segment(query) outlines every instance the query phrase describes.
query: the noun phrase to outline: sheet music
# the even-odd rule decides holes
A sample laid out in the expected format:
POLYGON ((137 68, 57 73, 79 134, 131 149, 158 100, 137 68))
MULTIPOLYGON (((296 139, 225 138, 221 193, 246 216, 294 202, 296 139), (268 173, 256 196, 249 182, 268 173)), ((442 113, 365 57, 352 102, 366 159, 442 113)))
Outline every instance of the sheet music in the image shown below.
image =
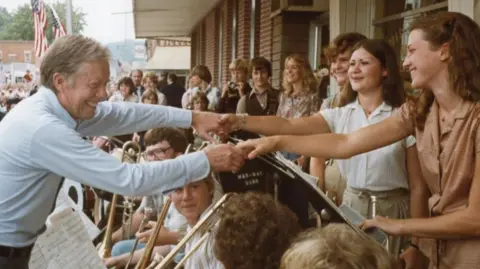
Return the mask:
POLYGON ((89 239, 92 240, 97 237, 100 232, 98 228, 88 217, 83 211, 82 209, 78 207, 70 197, 62 190, 58 194, 56 202, 56 206, 54 211, 47 220, 47 226, 49 222, 52 215, 61 211, 67 208, 74 208, 77 213, 81 218, 82 221, 89 236, 89 239))
POLYGON ((106 269, 90 239, 86 230, 82 225, 78 225, 81 219, 80 215, 75 212, 71 208, 67 208, 52 215, 50 219, 51 223, 46 232, 38 238, 32 251, 31 259, 29 265, 31 269, 76 269, 81 268, 102 269, 106 269))

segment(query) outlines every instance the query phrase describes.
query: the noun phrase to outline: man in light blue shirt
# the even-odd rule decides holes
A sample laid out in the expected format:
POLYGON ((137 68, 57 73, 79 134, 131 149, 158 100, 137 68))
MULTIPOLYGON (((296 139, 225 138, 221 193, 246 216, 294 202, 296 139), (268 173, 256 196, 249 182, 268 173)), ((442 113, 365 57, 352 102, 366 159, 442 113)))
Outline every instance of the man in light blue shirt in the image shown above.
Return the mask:
POLYGON ((190 111, 155 105, 101 102, 106 99, 106 86, 109 76, 109 51, 94 40, 80 36, 65 36, 56 40, 43 57, 40 72, 42 86, 37 93, 19 104, 0 122, 0 269, 27 269, 31 249, 38 235, 45 230, 44 224, 54 204, 63 177, 122 195, 153 195, 185 185, 188 181, 204 179, 210 171, 236 171, 243 165, 242 152, 230 145, 215 145, 204 150, 170 160, 140 164, 123 163, 82 139, 82 136, 121 135, 163 126, 180 127, 184 128, 192 126, 201 133, 218 130, 219 115, 207 113, 199 114, 190 111))

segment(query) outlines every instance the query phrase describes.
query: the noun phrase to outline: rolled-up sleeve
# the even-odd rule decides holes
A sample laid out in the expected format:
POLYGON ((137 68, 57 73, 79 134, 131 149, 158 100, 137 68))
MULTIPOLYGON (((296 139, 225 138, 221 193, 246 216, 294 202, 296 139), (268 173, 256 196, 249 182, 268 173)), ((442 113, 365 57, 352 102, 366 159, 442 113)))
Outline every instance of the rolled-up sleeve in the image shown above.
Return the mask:
POLYGON ((131 196, 138 195, 150 195, 161 194, 167 190, 178 188, 189 182, 205 178, 210 173, 210 165, 205 153, 201 151, 181 156, 171 160, 141 164, 134 164, 122 163, 117 159, 100 150, 81 138, 77 132, 60 123, 42 127, 35 133, 30 149, 31 157, 38 169, 52 172, 78 182, 98 188, 123 195, 131 196))
POLYGON ((81 122, 78 126, 77 131, 84 136, 117 135, 130 134, 134 132, 147 130, 152 128, 165 127, 172 127, 187 128, 191 126, 192 120, 192 111, 165 106, 140 104, 129 102, 120 102, 116 103, 110 102, 101 102, 97 107, 96 115, 90 120, 81 122))

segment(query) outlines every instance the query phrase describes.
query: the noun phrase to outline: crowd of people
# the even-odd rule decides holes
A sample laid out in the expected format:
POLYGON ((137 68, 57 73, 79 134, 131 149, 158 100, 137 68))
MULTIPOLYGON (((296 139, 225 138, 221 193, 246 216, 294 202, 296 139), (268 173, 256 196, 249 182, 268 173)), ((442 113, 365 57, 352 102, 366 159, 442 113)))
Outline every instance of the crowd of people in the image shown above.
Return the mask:
MULTIPOLYGON (((360 225, 361 229, 379 228, 389 235, 385 246, 345 224, 330 224, 303 230, 296 213, 267 193, 250 192, 230 194, 213 221, 212 229, 193 236, 175 258, 178 263, 200 240, 205 240, 186 262, 185 268, 240 269, 244 268, 387 269, 406 268, 463 269, 478 268, 479 222, 476 211, 480 201, 479 123, 479 105, 480 27, 471 19, 460 13, 442 12, 417 19, 410 27, 406 57, 402 66, 410 72, 411 82, 405 84, 395 50, 384 40, 370 39, 358 33, 343 33, 332 40, 325 52, 330 68, 313 70, 305 56, 293 54, 285 58, 280 90, 271 85, 272 65, 266 58, 236 59, 229 65, 230 79, 222 85, 214 85, 208 66, 198 65, 191 69, 186 87, 178 84, 176 75, 164 73, 160 75, 134 70, 130 75, 109 83, 108 51, 96 41, 80 36, 65 36, 56 40, 43 59, 41 69, 41 85, 36 94, 25 99, 8 112, 0 124, 0 181, 0 268, 27 268, 31 250, 38 234, 44 231, 44 223, 64 177, 101 189, 127 196, 142 196, 141 205, 132 216, 131 233, 125 236, 121 228, 113 233, 113 255, 103 260, 108 267, 122 268, 129 262, 131 249, 136 248, 129 264, 139 263, 144 255, 147 241, 154 240, 155 259, 166 257, 184 237, 226 196, 217 176, 219 172, 235 173, 248 161, 266 153, 278 151, 289 161, 317 178, 316 187, 339 205, 351 208, 365 219, 360 225), (123 163, 99 150, 110 152, 111 135, 138 142, 143 147, 145 162, 139 164, 123 163), (144 228, 142 223, 147 217, 153 221, 163 210, 169 210, 157 237, 151 237, 158 223, 151 221, 144 228), (330 75, 341 88, 335 95, 327 96, 330 75), (228 135, 235 135, 245 141, 234 146, 225 142, 228 135), (420 90, 420 95, 409 95, 407 86, 420 90), (189 145, 198 150, 188 154, 189 145), (206 141, 215 142, 204 148, 206 141)), ((19 93, 10 86, 4 94, 19 93)))

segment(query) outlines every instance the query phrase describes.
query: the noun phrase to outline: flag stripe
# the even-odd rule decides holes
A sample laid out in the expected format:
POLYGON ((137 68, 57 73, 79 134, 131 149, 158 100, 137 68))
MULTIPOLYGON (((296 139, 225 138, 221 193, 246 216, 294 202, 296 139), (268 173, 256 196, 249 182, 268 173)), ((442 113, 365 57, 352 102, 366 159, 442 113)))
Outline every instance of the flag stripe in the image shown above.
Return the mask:
POLYGON ((31 2, 32 6, 32 10, 34 19, 35 43, 34 41, 35 47, 35 52, 37 57, 41 57, 48 47, 45 31, 47 24, 47 16, 43 2, 44 1, 38 0, 32 0, 31 2))
POLYGON ((62 36, 66 35, 66 32, 64 27, 58 15, 54 9, 51 5, 49 5, 49 9, 52 16, 53 23, 52 21, 52 27, 54 35, 54 40, 62 36))

